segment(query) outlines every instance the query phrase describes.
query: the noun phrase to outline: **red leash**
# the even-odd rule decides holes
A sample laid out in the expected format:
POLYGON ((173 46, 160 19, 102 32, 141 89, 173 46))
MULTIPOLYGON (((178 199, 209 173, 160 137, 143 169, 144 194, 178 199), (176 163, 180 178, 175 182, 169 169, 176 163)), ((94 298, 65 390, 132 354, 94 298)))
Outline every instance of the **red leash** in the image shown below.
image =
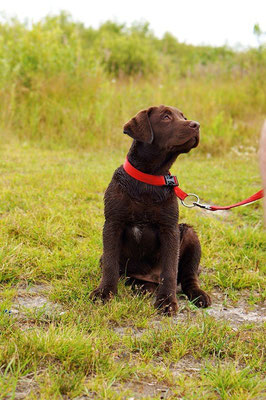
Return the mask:
POLYGON ((201 204, 199 198, 196 194, 190 193, 186 193, 177 186, 179 185, 176 176, 172 176, 170 172, 165 176, 157 176, 144 173, 138 170, 132 166, 126 157, 126 159, 123 165, 124 170, 132 177, 135 179, 145 183, 157 186, 173 186, 176 196, 180 199, 182 204, 187 207, 191 208, 195 206, 206 209, 210 211, 224 210, 228 210, 232 208, 252 203, 264 197, 263 189, 248 198, 240 202, 227 206, 213 206, 205 204, 201 204), (196 200, 189 203, 185 203, 184 200, 192 196, 196 200))

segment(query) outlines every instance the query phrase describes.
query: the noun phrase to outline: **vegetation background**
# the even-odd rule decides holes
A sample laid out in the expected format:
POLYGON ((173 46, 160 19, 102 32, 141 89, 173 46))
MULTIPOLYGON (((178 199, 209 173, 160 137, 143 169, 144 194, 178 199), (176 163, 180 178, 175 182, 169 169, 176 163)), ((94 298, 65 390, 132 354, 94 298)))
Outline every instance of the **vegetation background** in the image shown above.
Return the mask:
MULTIPOLYGON (((204 131, 199 152, 226 152, 234 145, 239 144, 239 136, 243 145, 257 143, 257 138, 265 112, 265 74, 266 50, 263 42, 259 47, 240 52, 224 47, 193 46, 180 43, 168 32, 162 39, 156 38, 149 29, 148 24, 136 24, 129 27, 109 21, 100 26, 98 30, 86 28, 80 23, 73 22, 67 13, 47 18, 29 28, 15 20, 0 24, 0 52, 1 130, 6 136, 15 135, 20 139, 33 141, 51 147, 55 145, 82 148, 98 148, 107 145, 113 148, 124 146, 121 137, 121 127, 127 119, 140 109, 153 104, 174 104, 195 119, 199 119, 204 131)), ((254 29, 259 40, 264 36, 257 25, 254 29)))
MULTIPOLYGON (((265 367, 263 356, 263 325, 256 319, 238 325, 209 315, 207 311, 196 311, 193 304, 180 300, 180 313, 176 319, 170 320, 157 314, 151 299, 136 296, 121 283, 119 295, 109 304, 102 306, 92 304, 87 297, 99 280, 98 260, 102 249, 101 233, 103 222, 103 193, 116 167, 122 163, 131 141, 121 133, 123 124, 141 109, 153 105, 165 104, 177 106, 187 117, 201 122, 201 142, 199 148, 178 160, 173 170, 186 190, 198 193, 205 201, 226 204, 248 197, 261 187, 256 155, 260 129, 266 114, 266 47, 263 41, 264 35, 259 26, 253 27, 259 43, 257 48, 236 51, 227 47, 194 46, 181 43, 168 32, 159 40, 150 30, 148 24, 137 23, 130 26, 107 21, 97 29, 87 28, 64 12, 57 16, 49 16, 30 27, 13 19, 0 24, 0 281, 1 288, 0 339, 0 399, 57 399, 149 399, 262 399, 265 367)), ((203 285, 220 305, 248 313, 262 313, 265 296, 265 237, 262 226, 262 211, 260 203, 217 216, 182 209, 181 219, 193 224, 199 233, 203 248, 203 285)))

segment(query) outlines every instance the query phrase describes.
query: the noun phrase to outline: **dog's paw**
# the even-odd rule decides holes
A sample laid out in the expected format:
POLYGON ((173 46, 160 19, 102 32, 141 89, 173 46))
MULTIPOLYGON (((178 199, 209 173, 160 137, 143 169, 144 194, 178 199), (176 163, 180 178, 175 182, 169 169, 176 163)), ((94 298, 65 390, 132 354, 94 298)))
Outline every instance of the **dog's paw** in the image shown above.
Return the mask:
POLYGON ((211 304, 211 299, 209 295, 207 293, 200 289, 194 289, 188 296, 189 300, 193 302, 193 304, 200 308, 206 308, 210 306, 211 304))
POLYGON ((113 297, 115 293, 109 288, 108 287, 104 288, 98 287, 89 295, 90 299, 95 302, 96 301, 99 299, 100 300, 105 303, 113 297))
POLYGON ((177 313, 178 307, 176 299, 174 299, 168 296, 166 297, 161 297, 161 296, 157 298, 155 303, 155 307, 159 309, 159 311, 166 315, 171 316, 175 315, 177 313))

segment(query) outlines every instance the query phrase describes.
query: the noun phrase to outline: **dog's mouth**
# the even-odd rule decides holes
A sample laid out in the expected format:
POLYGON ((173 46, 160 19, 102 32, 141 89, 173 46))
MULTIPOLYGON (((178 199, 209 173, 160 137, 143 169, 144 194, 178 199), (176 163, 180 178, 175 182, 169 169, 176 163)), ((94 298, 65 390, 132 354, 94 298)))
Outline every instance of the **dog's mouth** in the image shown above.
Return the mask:
POLYGON ((199 133, 200 132, 194 132, 194 134, 192 136, 190 133, 189 138, 184 136, 183 141, 178 138, 175 139, 174 143, 169 144, 167 147, 170 151, 174 151, 182 153, 186 153, 190 151, 192 148, 196 148, 198 146, 200 138, 199 133))
POLYGON ((198 135, 193 138, 195 142, 193 146, 191 147, 193 148, 197 147, 199 143, 199 135, 198 135))
POLYGON ((181 146, 187 147, 191 148, 194 148, 198 146, 199 142, 199 135, 195 135, 197 136, 194 136, 190 138, 182 144, 178 145, 181 146))
POLYGON ((178 153, 187 153, 192 149, 198 146, 199 142, 199 136, 197 135, 198 136, 194 136, 188 140, 182 145, 181 146, 177 146, 176 151, 177 149, 178 153))

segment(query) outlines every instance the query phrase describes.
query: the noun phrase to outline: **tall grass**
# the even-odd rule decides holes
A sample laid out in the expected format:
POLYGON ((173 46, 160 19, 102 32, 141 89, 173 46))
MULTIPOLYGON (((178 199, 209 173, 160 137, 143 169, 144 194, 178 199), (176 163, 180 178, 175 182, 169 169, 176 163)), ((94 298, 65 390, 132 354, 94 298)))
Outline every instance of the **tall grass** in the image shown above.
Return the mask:
POLYGON ((98 29, 86 28, 81 24, 73 22, 66 12, 54 17, 48 17, 30 27, 13 20, 0 24, 0 128, 3 139, 14 136, 24 141, 33 141, 47 147, 61 146, 65 147, 92 148, 107 146, 114 148, 128 146, 127 140, 121 141, 122 125, 138 110, 154 104, 170 104, 181 108, 188 118, 199 120, 202 127, 201 152, 222 153, 237 144, 256 144, 260 126, 266 111, 266 97, 264 86, 266 71, 266 48, 262 44, 258 49, 236 52, 226 47, 191 46, 180 43, 169 33, 161 39, 155 38, 147 24, 136 24, 129 27, 108 21, 98 29))

